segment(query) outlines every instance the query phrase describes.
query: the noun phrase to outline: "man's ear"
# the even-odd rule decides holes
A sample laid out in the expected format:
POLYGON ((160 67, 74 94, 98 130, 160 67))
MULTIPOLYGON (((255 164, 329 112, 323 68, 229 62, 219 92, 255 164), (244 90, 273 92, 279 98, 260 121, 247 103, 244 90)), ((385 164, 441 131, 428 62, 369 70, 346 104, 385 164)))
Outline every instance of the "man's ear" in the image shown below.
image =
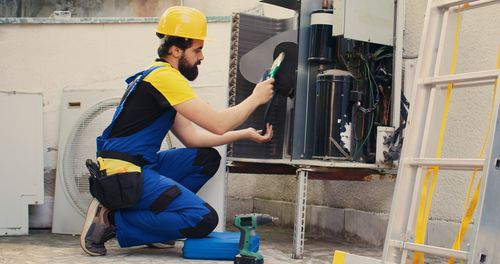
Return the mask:
POLYGON ((182 49, 181 49, 178 47, 174 45, 172 45, 169 50, 169 55, 173 56, 175 58, 180 58, 182 54, 182 49))

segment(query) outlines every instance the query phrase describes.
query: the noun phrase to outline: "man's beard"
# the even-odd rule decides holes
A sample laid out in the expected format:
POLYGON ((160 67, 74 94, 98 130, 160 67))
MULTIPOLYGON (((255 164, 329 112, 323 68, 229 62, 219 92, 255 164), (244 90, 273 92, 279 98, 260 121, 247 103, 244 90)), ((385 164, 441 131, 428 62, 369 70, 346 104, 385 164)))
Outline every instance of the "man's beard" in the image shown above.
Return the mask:
POLYGON ((201 63, 199 61, 193 65, 189 65, 189 63, 185 58, 183 54, 180 58, 179 63, 179 70, 182 75, 187 79, 190 81, 192 81, 196 79, 198 75, 198 70, 197 65, 201 63))

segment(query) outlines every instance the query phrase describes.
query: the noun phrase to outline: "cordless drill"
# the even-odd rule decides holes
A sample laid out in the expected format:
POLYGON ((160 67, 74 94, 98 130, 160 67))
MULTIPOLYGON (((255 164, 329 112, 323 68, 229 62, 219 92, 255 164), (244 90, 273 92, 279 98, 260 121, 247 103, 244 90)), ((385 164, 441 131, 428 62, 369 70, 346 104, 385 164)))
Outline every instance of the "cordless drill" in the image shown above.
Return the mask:
POLYGON ((271 223, 278 219, 266 214, 242 214, 235 216, 233 223, 241 232, 239 246, 240 252, 235 258, 234 264, 264 264, 263 256, 257 252, 252 252, 250 249, 250 240, 255 231, 255 229, 259 226, 271 223))

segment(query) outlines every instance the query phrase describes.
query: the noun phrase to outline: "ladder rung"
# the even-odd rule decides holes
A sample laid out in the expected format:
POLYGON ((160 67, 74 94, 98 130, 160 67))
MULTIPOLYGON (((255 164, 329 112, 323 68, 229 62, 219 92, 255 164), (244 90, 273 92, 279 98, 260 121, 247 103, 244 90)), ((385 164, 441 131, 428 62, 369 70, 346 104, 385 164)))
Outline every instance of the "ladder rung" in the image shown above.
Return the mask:
POLYGON ((448 8, 460 5, 467 3, 472 4, 470 5, 474 7, 477 5, 482 5, 491 4, 499 0, 443 0, 435 4, 439 8, 448 8))
POLYGON ((421 252, 437 256, 446 257, 452 257, 456 259, 467 260, 469 253, 468 251, 455 250, 447 248, 440 247, 427 245, 419 244, 408 242, 404 242, 396 240, 390 240, 390 246, 398 248, 403 250, 407 250, 421 252))
POLYGON ((500 70, 489 70, 485 71, 475 72, 459 74, 445 75, 427 78, 424 78, 422 84, 429 86, 451 83, 450 82, 458 83, 463 82, 461 83, 468 82, 479 82, 490 81, 492 84, 500 75, 500 70))
POLYGON ((445 170, 472 170, 476 169, 479 170, 483 170, 485 159, 465 159, 443 158, 405 158, 405 164, 413 166, 427 167, 434 166, 439 166, 440 169, 445 170))
POLYGON ((447 8, 460 5, 467 3, 473 2, 478 0, 443 0, 438 2, 437 1, 436 6, 439 8, 447 8))

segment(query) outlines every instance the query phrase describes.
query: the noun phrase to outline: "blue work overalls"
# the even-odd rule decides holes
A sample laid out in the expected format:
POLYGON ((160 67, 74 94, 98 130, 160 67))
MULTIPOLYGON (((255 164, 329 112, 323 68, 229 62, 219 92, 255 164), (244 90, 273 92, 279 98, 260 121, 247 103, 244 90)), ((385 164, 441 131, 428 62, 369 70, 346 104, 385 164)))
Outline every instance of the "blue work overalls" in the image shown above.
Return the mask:
POLYGON ((125 247, 170 241, 181 238, 206 236, 217 226, 218 216, 214 209, 195 194, 216 172, 220 163, 220 156, 214 148, 182 148, 163 151, 159 151, 163 140, 173 124, 176 112, 173 107, 168 108, 165 112, 147 127, 131 135, 123 137, 109 138, 114 124, 125 104, 129 95, 133 93, 138 83, 142 81, 144 77, 160 66, 155 66, 127 78, 128 88, 115 112, 112 122, 97 139, 97 153, 104 151, 122 153, 142 159, 143 187, 140 199, 133 207, 114 212, 117 239, 121 247, 125 247))

